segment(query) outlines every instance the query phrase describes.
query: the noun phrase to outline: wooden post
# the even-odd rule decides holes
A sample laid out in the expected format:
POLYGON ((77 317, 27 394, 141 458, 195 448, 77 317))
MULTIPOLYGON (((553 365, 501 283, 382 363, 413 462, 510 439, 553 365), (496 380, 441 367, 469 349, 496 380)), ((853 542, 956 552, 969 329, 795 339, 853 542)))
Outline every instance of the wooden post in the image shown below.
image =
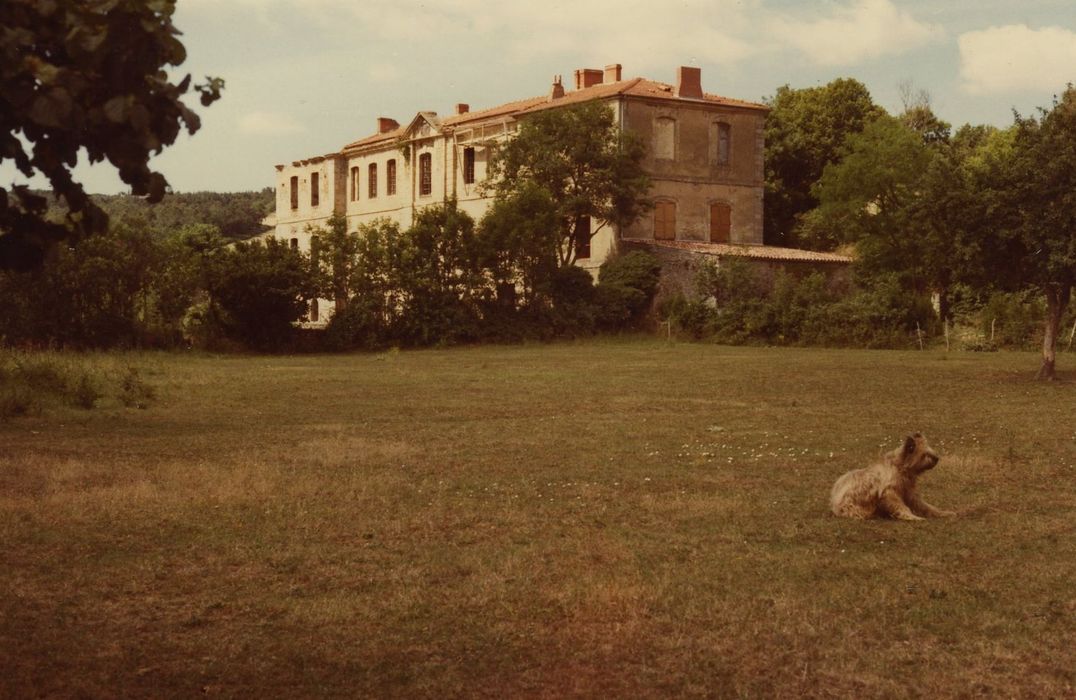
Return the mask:
POLYGON ((993 344, 995 340, 995 331, 996 317, 992 318, 991 325, 991 331, 990 340, 993 344))
POLYGON ((916 326, 917 334, 920 350, 924 350, 923 342, 922 333, 919 322, 917 320, 916 326))
POLYGON ((948 319, 944 319, 944 331, 946 346, 946 351, 949 352, 950 350, 950 341, 949 326, 948 319))
POLYGON ((1070 337, 1067 344, 1067 350, 1071 350, 1073 343, 1074 336, 1076 336, 1076 320, 1074 320, 1073 326, 1070 332, 1070 337))

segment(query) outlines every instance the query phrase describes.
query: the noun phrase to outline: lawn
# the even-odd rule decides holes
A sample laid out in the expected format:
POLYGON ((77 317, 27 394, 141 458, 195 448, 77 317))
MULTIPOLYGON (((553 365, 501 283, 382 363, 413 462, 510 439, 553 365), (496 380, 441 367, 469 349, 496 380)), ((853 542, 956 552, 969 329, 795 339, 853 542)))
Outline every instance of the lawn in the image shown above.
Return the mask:
POLYGON ((94 411, 62 406, 0 423, 0 697, 86 696, 615 697, 1072 697, 1076 681, 1076 359, 1060 357, 1061 382, 1037 384, 1035 354, 854 351, 719 347, 634 339, 573 344, 471 348, 347 356, 223 357, 156 354, 88 357, 85 361, 134 367, 156 396, 145 410, 102 400, 94 411), (959 516, 916 523, 840 520, 827 513, 828 488, 843 471, 862 466, 915 430, 924 432, 943 459, 920 483, 926 499, 959 516))

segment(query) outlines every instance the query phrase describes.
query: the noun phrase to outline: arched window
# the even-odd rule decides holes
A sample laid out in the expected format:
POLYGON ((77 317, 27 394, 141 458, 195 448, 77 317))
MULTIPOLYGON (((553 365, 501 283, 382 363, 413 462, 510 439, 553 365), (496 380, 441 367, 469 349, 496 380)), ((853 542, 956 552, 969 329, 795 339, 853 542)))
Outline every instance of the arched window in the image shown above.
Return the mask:
POLYGON ((422 153, 419 157, 419 167, 420 195, 430 195, 432 192, 432 155, 429 153, 422 153))
POLYGON ((378 183, 377 181, 378 177, 377 164, 372 162, 368 167, 368 197, 373 198, 377 197, 378 183))
POLYGON ((726 243, 730 242, 731 223, 731 206, 725 203, 712 203, 710 206, 710 243, 726 243))
POLYGON ((676 120, 670 117, 658 117, 654 123, 654 154, 656 159, 675 159, 675 142, 676 120))
POLYGON ((676 203, 668 201, 659 201, 655 202, 654 215, 654 238, 657 240, 676 240, 676 203))
POLYGON ((390 159, 386 165, 386 193, 391 196, 396 194, 396 159, 390 159))

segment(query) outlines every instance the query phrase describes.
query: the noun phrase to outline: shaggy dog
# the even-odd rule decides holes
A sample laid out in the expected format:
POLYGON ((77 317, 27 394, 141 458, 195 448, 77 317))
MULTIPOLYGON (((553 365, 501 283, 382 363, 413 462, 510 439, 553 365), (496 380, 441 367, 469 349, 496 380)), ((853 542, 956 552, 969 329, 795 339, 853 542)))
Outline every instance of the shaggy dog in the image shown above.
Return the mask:
POLYGON ((831 511, 838 516, 866 519, 887 516, 902 520, 921 520, 927 517, 948 517, 956 513, 941 510, 925 502, 917 493, 916 480, 924 472, 934 467, 940 459, 919 432, 906 438, 902 446, 886 454, 882 461, 866 468, 850 471, 840 477, 833 486, 830 497, 831 511))

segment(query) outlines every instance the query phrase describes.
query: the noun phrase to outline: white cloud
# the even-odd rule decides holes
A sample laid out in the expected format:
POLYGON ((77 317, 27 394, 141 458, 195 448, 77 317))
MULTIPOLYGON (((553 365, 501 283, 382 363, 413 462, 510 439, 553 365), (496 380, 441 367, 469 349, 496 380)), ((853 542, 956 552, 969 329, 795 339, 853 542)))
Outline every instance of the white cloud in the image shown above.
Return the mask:
POLYGON ((243 115, 238 122, 238 128, 241 133, 252 135, 278 135, 299 133, 305 131, 304 127, 290 116, 277 113, 255 111, 243 115))
POLYGON ((821 66, 846 66, 888 55, 907 52, 943 37, 945 32, 940 26, 918 21, 909 12, 898 9, 891 0, 858 0, 850 5, 836 8, 832 16, 811 21, 785 16, 775 18, 771 25, 774 36, 780 41, 799 50, 811 61, 821 66))
POLYGON ((965 92, 976 95, 1031 90, 1061 91, 1066 83, 1076 80, 1076 32, 1058 27, 1048 27, 1036 30, 1021 24, 996 27, 961 34, 957 39, 961 58, 960 73, 963 80, 962 88, 965 92))

